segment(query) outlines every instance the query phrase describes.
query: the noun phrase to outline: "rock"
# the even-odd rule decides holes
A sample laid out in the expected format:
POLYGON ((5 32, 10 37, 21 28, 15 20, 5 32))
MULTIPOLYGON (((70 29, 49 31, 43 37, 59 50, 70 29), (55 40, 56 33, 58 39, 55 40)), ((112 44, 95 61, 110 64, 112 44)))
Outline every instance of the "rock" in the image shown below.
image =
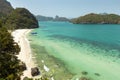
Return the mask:
POLYGON ((96 76, 100 76, 100 74, 99 73, 95 73, 96 76))
POLYGON ((40 72, 38 68, 36 67, 32 68, 31 69, 31 74, 32 76, 36 76, 40 74, 40 72))
POLYGON ((89 73, 85 71, 82 72, 83 75, 87 75, 89 73))

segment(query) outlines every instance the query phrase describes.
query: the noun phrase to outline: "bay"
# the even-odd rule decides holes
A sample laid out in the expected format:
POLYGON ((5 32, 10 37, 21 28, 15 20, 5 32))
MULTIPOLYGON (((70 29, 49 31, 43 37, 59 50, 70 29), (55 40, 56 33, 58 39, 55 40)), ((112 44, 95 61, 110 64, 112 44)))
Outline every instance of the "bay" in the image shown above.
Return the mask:
POLYGON ((67 22, 56 22, 49 21, 45 22, 39 22, 40 28, 34 30, 32 31, 38 33, 33 35, 29 33, 29 38, 33 54, 36 58, 36 62, 40 68, 43 75, 47 75, 49 77, 53 76, 52 77, 56 80, 78 80, 82 77, 86 77, 90 79, 91 80, 120 80, 120 75, 119 77, 120 71, 120 67, 119 69, 120 63, 120 25, 112 24, 74 24, 67 22), (48 72, 43 69, 45 65, 49 68, 48 72))

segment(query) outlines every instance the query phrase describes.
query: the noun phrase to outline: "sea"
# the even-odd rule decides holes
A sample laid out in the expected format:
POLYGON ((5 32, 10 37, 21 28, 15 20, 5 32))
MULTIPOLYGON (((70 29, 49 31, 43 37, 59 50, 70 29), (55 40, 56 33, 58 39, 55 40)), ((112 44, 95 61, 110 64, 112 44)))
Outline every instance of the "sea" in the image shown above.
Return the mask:
POLYGON ((29 39, 32 51, 32 55, 35 62, 40 69, 41 75, 51 78, 51 80, 120 80, 120 25, 116 24, 73 24, 69 22, 60 22, 46 21, 43 21, 39 22, 39 28, 35 29, 30 33, 29 32, 28 39, 29 39))

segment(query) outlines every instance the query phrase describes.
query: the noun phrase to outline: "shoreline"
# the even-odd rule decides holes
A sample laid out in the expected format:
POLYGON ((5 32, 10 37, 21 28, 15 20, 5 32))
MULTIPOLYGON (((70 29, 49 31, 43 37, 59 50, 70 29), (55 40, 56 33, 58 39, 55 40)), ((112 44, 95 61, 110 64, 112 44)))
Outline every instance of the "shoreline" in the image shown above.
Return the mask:
POLYGON ((32 58, 32 56, 30 44, 27 38, 26 37, 28 33, 32 31, 32 29, 19 29, 14 31, 13 30, 12 35, 13 37, 15 42, 17 42, 21 50, 19 54, 17 55, 18 59, 25 63, 26 64, 26 68, 28 68, 24 71, 23 72, 23 76, 22 74, 21 78, 23 80, 24 77, 33 78, 31 74, 31 68, 38 66, 34 63, 34 62, 32 58))

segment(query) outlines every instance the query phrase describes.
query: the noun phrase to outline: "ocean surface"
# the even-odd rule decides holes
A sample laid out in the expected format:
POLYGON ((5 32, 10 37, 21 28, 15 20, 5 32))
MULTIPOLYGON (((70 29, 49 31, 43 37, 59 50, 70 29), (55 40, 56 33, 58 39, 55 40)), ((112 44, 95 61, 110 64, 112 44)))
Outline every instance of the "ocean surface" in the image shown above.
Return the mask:
POLYGON ((34 59, 36 63, 39 67, 42 73, 42 75, 46 76, 55 80, 83 80, 81 79, 85 77, 90 79, 88 80, 120 80, 120 25, 112 24, 74 24, 67 22, 56 22, 49 21, 45 22, 39 22, 40 28, 34 30, 30 33, 28 37, 31 45, 33 56, 35 57, 34 59), (36 34, 31 34, 31 33, 35 33, 36 34))

